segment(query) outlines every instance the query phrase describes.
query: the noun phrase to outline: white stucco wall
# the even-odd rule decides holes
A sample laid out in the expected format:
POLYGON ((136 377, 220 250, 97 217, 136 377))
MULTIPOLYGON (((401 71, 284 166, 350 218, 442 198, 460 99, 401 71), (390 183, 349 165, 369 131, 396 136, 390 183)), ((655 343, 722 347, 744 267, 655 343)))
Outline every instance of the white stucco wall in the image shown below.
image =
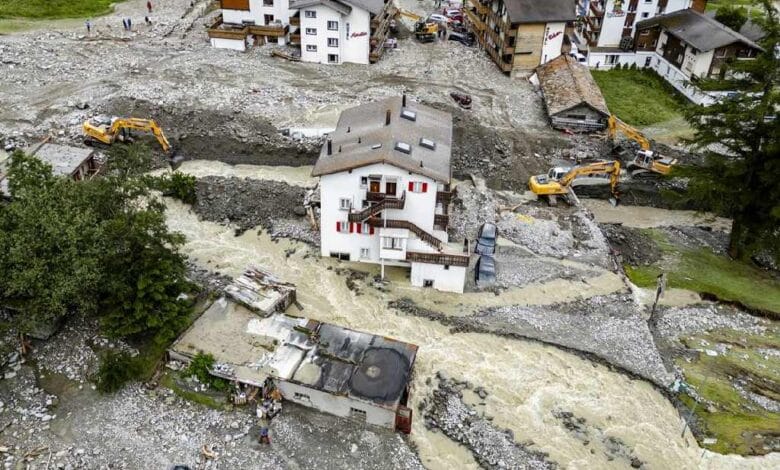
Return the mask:
POLYGON ((558 23, 547 23, 545 33, 541 57, 541 65, 560 56, 564 38, 565 22, 560 22, 558 23))
POLYGON ((210 41, 212 47, 218 48, 235 50, 243 52, 246 50, 246 40, 243 39, 239 40, 219 38, 211 38, 210 41))
POLYGON ((418 287, 424 287, 424 280, 433 280, 433 288, 442 291, 462 293, 464 288, 465 278, 468 268, 457 266, 449 266, 447 270, 443 265, 413 262, 411 265, 411 285, 418 287))
MULTIPOLYGON (((624 35, 623 31, 630 4, 630 0, 623 0, 622 5, 622 13, 615 13, 615 0, 608 0, 605 3, 603 22, 598 42, 598 47, 618 47, 621 39, 624 35)), ((692 0, 669 0, 666 8, 663 12, 659 12, 658 0, 654 0, 647 2, 644 0, 639 0, 635 13, 636 14, 630 35, 634 36, 636 23, 653 17, 660 13, 662 14, 669 13, 690 7, 692 0)))
MULTIPOLYGON (((388 164, 374 164, 345 172, 321 176, 320 181, 321 203, 320 223, 321 227, 321 256, 329 256, 333 252, 350 254, 350 260, 376 263, 380 261, 379 253, 380 239, 378 227, 373 235, 360 233, 339 233, 336 229, 336 222, 346 222, 349 212, 340 209, 340 198, 350 198, 356 211, 362 210, 361 202, 365 197, 368 187, 360 187, 361 177, 372 175, 383 175, 379 190, 384 193, 387 177, 396 177, 398 198, 406 190, 406 200, 404 209, 389 209, 384 211, 384 215, 387 219, 406 220, 435 236, 446 233, 439 231, 434 234, 433 227, 437 186, 434 180, 425 176, 414 174, 388 164), (409 181, 427 183, 427 193, 408 192, 409 181), (360 248, 369 248, 369 259, 360 258, 360 248)), ((406 248, 415 251, 434 251, 431 247, 417 238, 415 234, 410 234, 406 248)), ((417 147, 417 143, 409 142, 415 147, 413 151, 426 151, 417 147)))
POLYGON ((257 12, 253 12, 251 9, 251 2, 249 11, 243 10, 236 10, 224 9, 222 10, 223 20, 224 23, 235 24, 240 24, 245 21, 252 22, 256 24, 261 24, 262 16, 260 16, 258 20, 257 12))
POLYGON ((302 9, 300 13, 301 23, 301 57, 302 61, 327 64, 329 53, 338 55, 338 63, 347 62, 365 64, 369 64, 370 36, 370 14, 365 10, 352 6, 350 14, 344 15, 324 5, 318 5, 302 9), (327 21, 334 21, 338 23, 338 30, 327 30, 327 21), (328 46, 328 38, 338 39, 338 47, 332 47, 328 46), (306 28, 316 28, 317 35, 306 35, 306 28), (307 18, 305 11, 316 11, 316 18, 307 18), (307 45, 317 47, 316 51, 307 51, 307 45))
POLYGON ((290 382, 278 381, 277 385, 283 395, 284 399, 334 415, 342 417, 351 417, 351 408, 359 409, 366 412, 366 423, 390 429, 395 429, 395 411, 373 405, 369 403, 343 396, 338 396, 290 382), (309 400, 296 395, 296 393, 307 396, 309 400))
POLYGON ((289 19, 291 11, 289 8, 289 0, 273 0, 273 6, 265 6, 263 0, 250 0, 250 11, 222 9, 223 18, 223 22, 240 24, 244 21, 252 21, 257 25, 265 25, 265 15, 273 15, 275 20, 279 20, 284 24, 289 24, 289 19))

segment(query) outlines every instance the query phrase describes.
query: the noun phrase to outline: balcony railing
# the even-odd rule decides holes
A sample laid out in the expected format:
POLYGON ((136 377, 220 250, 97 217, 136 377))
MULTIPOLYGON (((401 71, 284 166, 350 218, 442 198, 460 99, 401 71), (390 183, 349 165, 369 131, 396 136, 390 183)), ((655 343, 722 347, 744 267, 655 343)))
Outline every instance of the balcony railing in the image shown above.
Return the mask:
POLYGON ((244 25, 241 26, 237 25, 223 24, 223 15, 219 15, 207 30, 209 38, 234 39, 239 39, 237 40, 245 39, 248 33, 248 26, 244 25))
POLYGON ((435 214, 434 217, 434 226, 444 230, 448 227, 449 221, 449 216, 445 214, 435 214))
POLYGON ((446 265, 465 267, 469 267, 469 256, 464 255, 440 253, 439 253, 406 252, 406 260, 410 262, 418 262, 431 264, 446 265))
POLYGON ((292 16, 294 17, 290 17, 289 22, 290 26, 300 26, 300 16, 292 16))
POLYGON ((249 33, 255 35, 259 36, 280 37, 284 36, 288 33, 289 25, 285 24, 276 24, 272 25, 249 25, 249 33))
POLYGON ((389 219, 385 220, 377 218, 369 218, 368 221, 369 225, 382 228, 394 228, 407 229, 414 233, 423 241, 438 250, 442 250, 442 241, 411 222, 403 220, 393 220, 389 219))
POLYGON ((403 209, 405 205, 405 191, 400 198, 386 198, 358 212, 353 212, 348 215, 348 220, 351 222, 361 222, 370 217, 386 209, 403 209))

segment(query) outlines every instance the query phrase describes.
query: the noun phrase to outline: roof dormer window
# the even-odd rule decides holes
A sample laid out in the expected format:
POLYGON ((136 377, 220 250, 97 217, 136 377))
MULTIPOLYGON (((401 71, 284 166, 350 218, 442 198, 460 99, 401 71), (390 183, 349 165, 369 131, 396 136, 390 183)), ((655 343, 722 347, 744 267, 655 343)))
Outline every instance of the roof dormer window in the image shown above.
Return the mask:
POLYGON ((432 140, 424 137, 420 139, 419 145, 430 150, 435 150, 436 146, 436 142, 432 140))
POLYGON ((411 150, 411 146, 407 143, 399 141, 400 142, 396 142, 395 146, 395 150, 407 154, 411 154, 412 148, 411 150))
POLYGON ((412 121, 416 121, 416 113, 417 112, 405 109, 401 111, 401 117, 408 120, 412 121))
POLYGON ((381 142, 373 145, 372 144, 371 149, 377 150, 375 149, 380 149, 382 146, 381 142))

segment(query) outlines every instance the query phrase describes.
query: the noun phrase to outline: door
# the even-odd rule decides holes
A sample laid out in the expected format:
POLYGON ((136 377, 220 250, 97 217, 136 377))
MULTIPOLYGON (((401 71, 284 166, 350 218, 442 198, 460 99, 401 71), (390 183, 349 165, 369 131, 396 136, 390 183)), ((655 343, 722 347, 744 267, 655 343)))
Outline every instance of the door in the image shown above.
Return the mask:
POLYGON ((386 182, 386 192, 385 190, 386 195, 391 196, 396 196, 397 184, 396 182, 386 182))
POLYGON ((369 191, 372 192, 376 193, 380 192, 380 182, 377 180, 371 180, 370 182, 369 191))

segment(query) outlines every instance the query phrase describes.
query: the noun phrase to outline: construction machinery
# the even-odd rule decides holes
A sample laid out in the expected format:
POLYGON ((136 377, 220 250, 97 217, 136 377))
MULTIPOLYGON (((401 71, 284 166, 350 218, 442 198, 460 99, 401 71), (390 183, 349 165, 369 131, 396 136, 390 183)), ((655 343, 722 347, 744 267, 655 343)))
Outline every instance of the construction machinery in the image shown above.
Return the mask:
POLYGON ((617 204, 619 196, 617 190, 620 174, 620 161, 603 161, 573 167, 560 177, 558 170, 553 168, 549 174, 538 175, 530 177, 528 185, 530 190, 538 196, 546 197, 550 205, 555 205, 559 196, 563 196, 569 203, 576 205, 578 201, 571 186, 576 177, 602 174, 609 178, 611 196, 610 201, 613 205, 617 204))
POLYGON ((632 177, 642 177, 664 175, 669 175, 673 165, 677 164, 677 159, 669 158, 660 155, 651 149, 651 143, 643 134, 633 127, 620 120, 614 115, 610 115, 608 122, 608 138, 614 142, 618 132, 620 132, 626 137, 639 145, 640 149, 628 164, 627 169, 629 173, 632 177))
POLYGON ((430 19, 426 19, 422 16, 403 9, 399 9, 399 14, 410 19, 415 22, 414 34, 418 41, 423 43, 435 41, 438 35, 438 24, 430 19))
POLYGON ((155 120, 136 118, 115 118, 97 117, 85 121, 82 126, 85 145, 101 144, 110 146, 115 142, 129 142, 133 140, 130 134, 132 130, 150 132, 154 135, 172 166, 178 166, 183 159, 177 156, 159 124, 155 120))

